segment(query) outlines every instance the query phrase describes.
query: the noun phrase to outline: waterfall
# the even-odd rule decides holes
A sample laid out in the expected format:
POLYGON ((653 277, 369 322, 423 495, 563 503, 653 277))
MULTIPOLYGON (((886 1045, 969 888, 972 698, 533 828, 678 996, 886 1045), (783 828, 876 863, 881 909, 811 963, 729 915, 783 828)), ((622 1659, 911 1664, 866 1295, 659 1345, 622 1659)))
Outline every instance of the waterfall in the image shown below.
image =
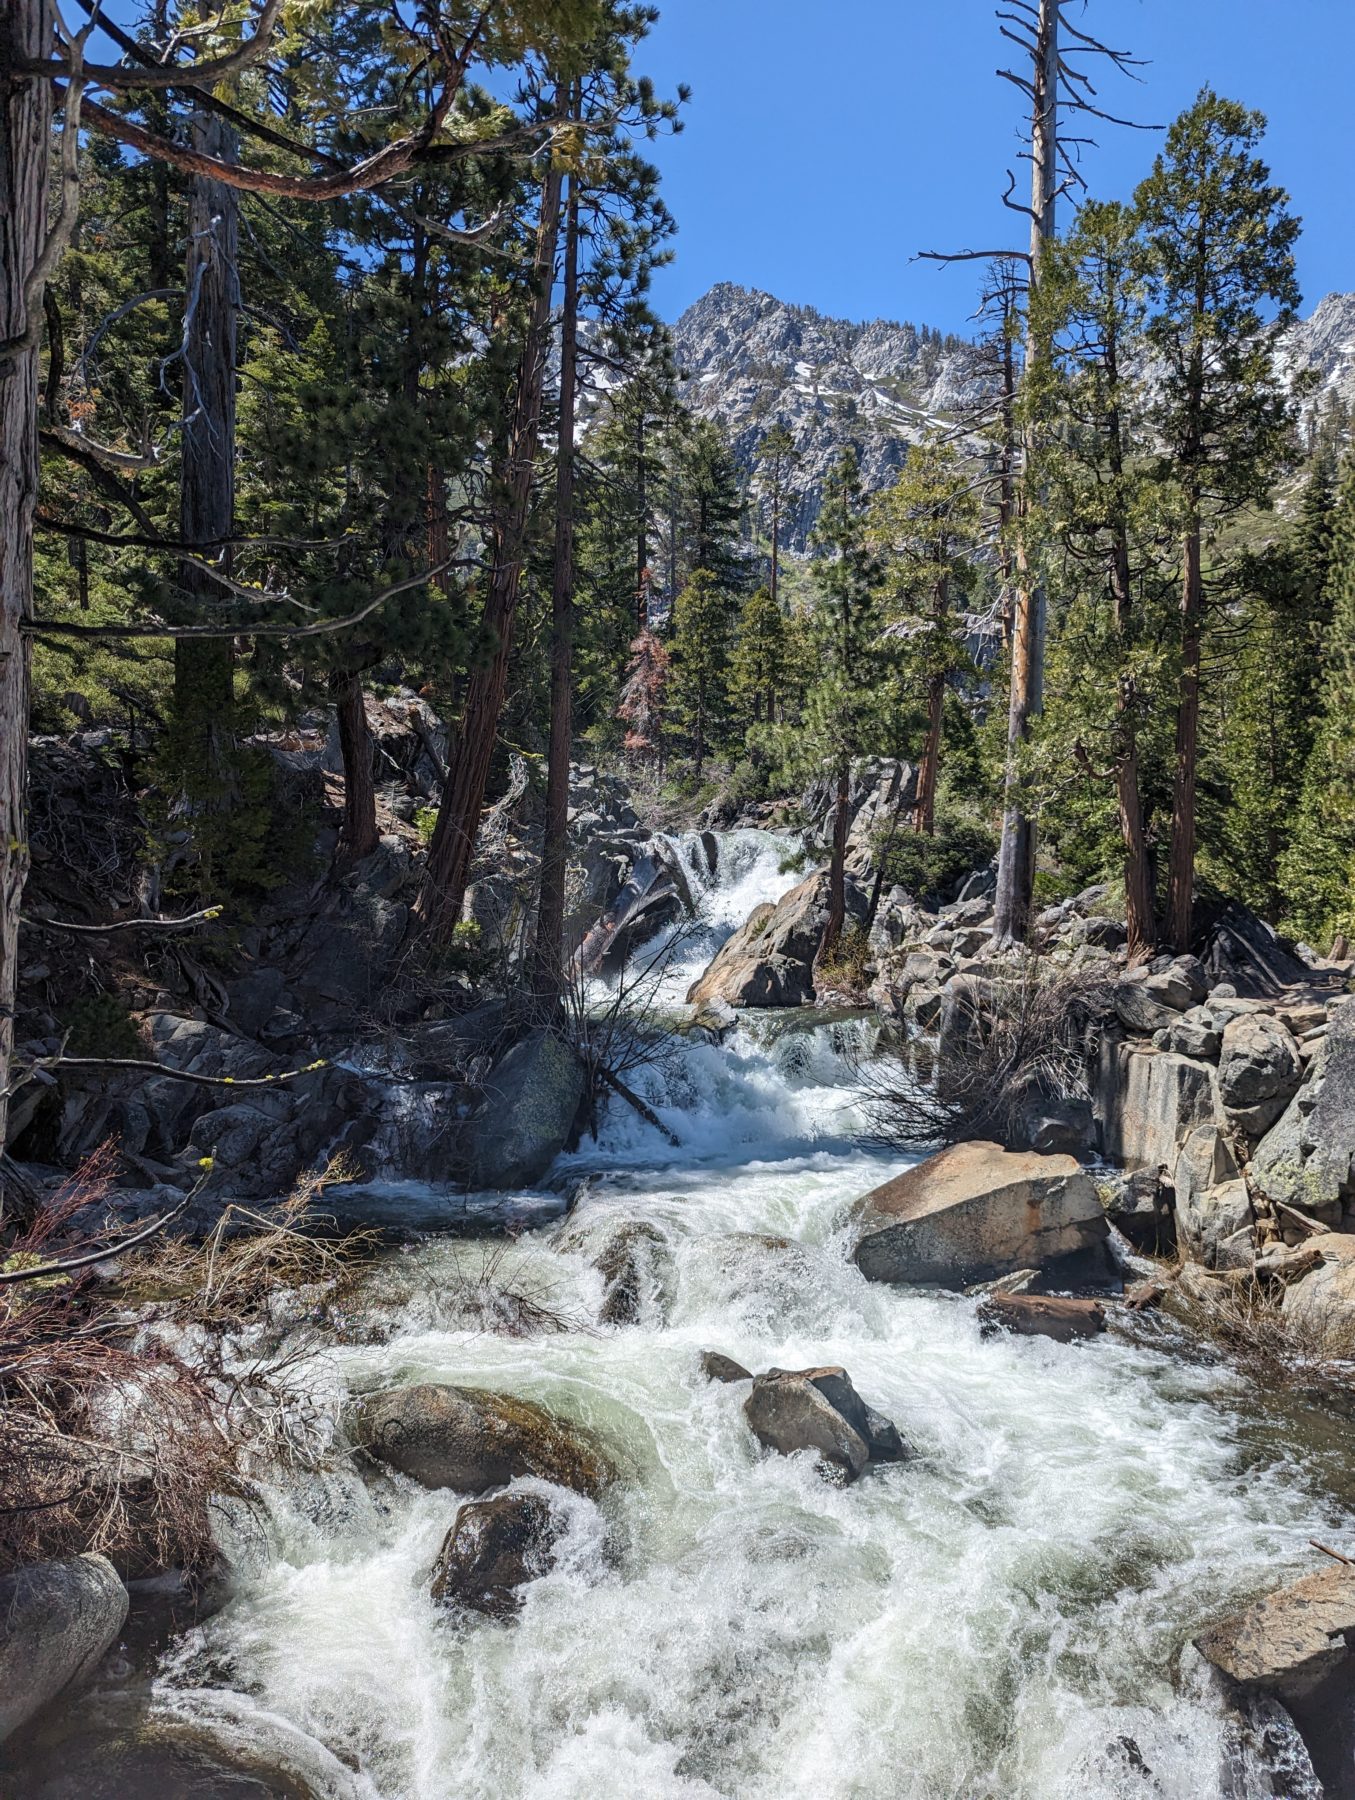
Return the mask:
MULTIPOLYGON (((365 1800, 1089 1800, 1187 1800, 1267 1792, 1187 1641, 1206 1624, 1312 1562, 1306 1540, 1350 1527, 1251 1388, 1220 1363, 1174 1353, 1165 1324, 1076 1346, 981 1336, 972 1299, 868 1285, 846 1253, 852 1201, 908 1161, 862 1143, 849 1070, 854 1023, 750 1016, 719 1045, 689 1038, 633 1079, 681 1141, 679 1150, 622 1107, 569 1163, 583 1194, 569 1221, 498 1251, 497 1275, 547 1291, 566 1329, 534 1337, 489 1335, 460 1304, 469 1245, 435 1241, 386 1265, 370 1286, 383 1329, 331 1347, 314 1375, 317 1403, 338 1408, 347 1390, 424 1381, 461 1382, 533 1398, 591 1429, 614 1451, 623 1479, 602 1506, 567 1496, 563 1548, 511 1624, 442 1613, 430 1602, 427 1577, 459 1496, 348 1472, 280 1485, 269 1494, 263 1541, 240 1551, 230 1601, 161 1662, 156 1705, 179 1714, 230 1707, 285 1724, 345 1766, 365 1800), (743 1420, 741 1387, 708 1384, 698 1363, 716 1349, 755 1369, 843 1363, 863 1396, 896 1422, 917 1455, 838 1489, 801 1458, 764 1456, 743 1420), (639 1223, 653 1253, 636 1323, 601 1327, 598 1252, 620 1226, 639 1223)), ((671 929, 673 998, 753 907, 794 885, 783 838, 738 832, 722 838, 715 877, 700 878, 699 930, 671 929)))

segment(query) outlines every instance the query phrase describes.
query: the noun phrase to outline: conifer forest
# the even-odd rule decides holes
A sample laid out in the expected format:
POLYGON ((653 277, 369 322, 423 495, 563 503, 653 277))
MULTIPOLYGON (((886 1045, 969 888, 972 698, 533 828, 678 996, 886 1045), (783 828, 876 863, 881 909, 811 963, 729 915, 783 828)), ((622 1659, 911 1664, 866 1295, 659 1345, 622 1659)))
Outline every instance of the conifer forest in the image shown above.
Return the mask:
MULTIPOLYGON (((761 243, 684 309, 669 304, 690 224, 668 181, 706 126, 700 83, 658 78, 665 29, 721 30, 709 0, 216 0, 4 0, 0 13, 0 1794, 20 1800, 1324 1800, 1355 1800, 1355 293, 1304 292, 1306 195, 1285 169, 1251 0, 1232 23, 1259 90, 1240 93, 1181 35, 1192 99, 1161 119, 1154 66, 1131 40, 1165 5, 1104 0, 953 0, 984 86, 952 94, 954 143, 852 162, 805 45, 801 96, 748 69, 751 116, 880 191, 946 186, 956 240, 891 242, 883 266, 964 295, 945 325, 829 313, 814 204, 778 224, 805 271, 796 291, 738 285, 761 243), (966 106, 1001 117, 1007 162, 962 152, 966 106), (994 248, 967 225, 1000 199, 994 248)), ((923 16, 894 100, 905 139, 913 85, 953 82, 923 16)), ((726 25, 794 38, 817 15, 734 0, 726 25)), ((1341 0, 1312 0, 1339 49, 1355 50, 1341 0)), ((738 213, 709 160, 700 205, 738 213)))

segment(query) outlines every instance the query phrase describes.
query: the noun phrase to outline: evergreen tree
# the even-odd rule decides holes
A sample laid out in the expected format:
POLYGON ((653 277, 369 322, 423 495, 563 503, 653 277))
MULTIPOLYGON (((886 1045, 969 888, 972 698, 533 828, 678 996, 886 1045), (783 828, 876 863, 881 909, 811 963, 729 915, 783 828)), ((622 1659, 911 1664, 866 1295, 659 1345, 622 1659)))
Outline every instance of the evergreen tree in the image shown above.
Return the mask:
POLYGON ((707 757, 718 744, 728 722, 733 611, 729 595, 710 571, 697 568, 677 597, 670 640, 671 674, 669 685, 669 713, 673 724, 684 734, 693 764, 694 777, 699 784, 707 757))
POLYGON ((1160 447, 1157 479, 1177 496, 1182 557, 1179 633, 1180 678, 1167 913, 1167 939, 1183 951, 1190 946, 1196 849, 1196 797, 1202 657, 1208 597, 1203 554, 1207 538, 1245 505, 1264 504, 1288 448, 1293 406, 1275 355, 1279 336, 1294 319, 1299 297, 1293 254, 1300 223, 1289 213, 1287 195, 1255 152, 1265 130, 1265 117, 1206 89, 1169 130, 1164 150, 1136 194, 1152 308, 1146 334, 1158 371, 1151 418, 1160 447))
POLYGON ((738 728, 745 733, 750 726, 775 723, 780 715, 787 683, 787 622, 767 586, 756 589, 745 602, 739 616, 737 637, 732 658, 730 687, 738 728))
POLYGON ((1281 881, 1291 920, 1307 938, 1326 943, 1336 936, 1355 937, 1355 458, 1348 458, 1342 474, 1330 539, 1330 566, 1323 601, 1331 616, 1320 683, 1319 722, 1307 765, 1289 846, 1281 861, 1281 881))

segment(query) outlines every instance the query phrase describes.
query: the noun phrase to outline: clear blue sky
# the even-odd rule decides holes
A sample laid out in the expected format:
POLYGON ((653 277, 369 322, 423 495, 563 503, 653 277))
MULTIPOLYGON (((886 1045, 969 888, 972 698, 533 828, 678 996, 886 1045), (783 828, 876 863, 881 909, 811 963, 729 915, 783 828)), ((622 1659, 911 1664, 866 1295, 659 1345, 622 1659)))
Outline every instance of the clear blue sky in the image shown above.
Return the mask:
MULTIPOLYGON (((978 277, 974 265, 945 271, 910 260, 917 249, 979 247, 1022 242, 1024 219, 1004 212, 998 199, 1013 158, 1021 95, 994 72, 1015 48, 999 37, 991 0, 705 0, 657 0, 663 15, 636 62, 666 91, 685 80, 694 89, 682 135, 657 147, 667 202, 679 221, 675 264, 655 279, 657 309, 670 319, 719 279, 730 280, 852 319, 882 315, 964 331, 978 277)), ((1104 70, 1101 87, 1107 109, 1148 121, 1168 122, 1206 82, 1270 116, 1266 155, 1305 222, 1299 262, 1307 310, 1327 291, 1355 289, 1355 0, 1092 0, 1066 14, 1078 26, 1150 60, 1140 87, 1104 70)), ((1152 160, 1159 138, 1098 123, 1083 168, 1095 195, 1127 195, 1152 160)))

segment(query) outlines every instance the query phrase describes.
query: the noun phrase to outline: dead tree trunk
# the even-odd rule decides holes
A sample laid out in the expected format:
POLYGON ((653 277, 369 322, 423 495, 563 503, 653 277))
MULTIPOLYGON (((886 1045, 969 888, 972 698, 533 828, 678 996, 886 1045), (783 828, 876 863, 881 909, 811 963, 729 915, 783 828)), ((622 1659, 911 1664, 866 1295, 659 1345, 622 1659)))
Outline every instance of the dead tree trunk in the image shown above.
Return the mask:
POLYGON ((574 615, 574 527, 579 231, 578 175, 569 175, 565 211, 554 559, 553 564, 549 739, 544 834, 536 940, 537 985, 542 998, 552 1003, 559 998, 563 982, 569 780, 572 739, 572 670, 574 615))
MULTIPOLYGON (((1027 524, 1034 500, 1030 490, 1036 448, 1033 423, 1028 419, 1024 429, 1023 488, 1019 504, 1016 555, 1016 588, 1011 663, 1007 761, 1004 786, 1004 812, 995 907, 994 934, 997 944, 1023 942, 1029 929, 1035 870, 1035 828, 1030 797, 1021 770, 1021 753, 1042 706, 1046 623, 1044 590, 1032 562, 1027 524)), ((1034 301, 1044 249, 1054 236, 1058 186, 1059 0, 1040 0, 1033 59, 1031 247, 1030 251, 1031 321, 1037 316, 1034 301)), ((1044 336, 1032 323, 1027 331, 1027 378, 1049 355, 1044 336)))
MULTIPOLYGON (((190 187, 185 281, 186 305, 183 340, 182 459, 179 533, 186 542, 204 545, 199 558, 219 558, 223 573, 230 573, 230 546, 212 547, 232 534, 234 518, 236 349, 238 306, 238 192, 204 175, 194 175, 190 187)), ((193 807, 217 810, 229 799, 234 720, 233 653, 230 639, 180 641, 175 644, 174 705, 178 768, 193 807)), ((225 160, 234 160, 238 142, 232 128, 216 115, 200 111, 191 121, 194 150, 225 160)), ((201 569, 185 562, 179 570, 179 584, 191 596, 205 602, 222 600, 222 589, 201 569)))
POLYGON ((18 63, 42 58, 49 52, 53 23, 51 0, 9 0, 0 15, 0 636, 0 1152, 5 1141, 14 1028, 20 903, 29 865, 25 806, 30 694, 29 645, 23 629, 32 616, 32 535, 38 483, 38 352, 25 341, 30 325, 24 289, 44 245, 51 120, 51 86, 47 81, 21 79, 10 73, 18 63))
MULTIPOLYGON (((914 819, 916 833, 934 835, 935 803, 943 736, 946 677, 943 668, 929 672, 927 683, 927 728, 920 768, 914 819)), ((933 619, 939 627, 946 617, 949 600, 949 582, 944 578, 937 583, 933 605, 933 619)))
POLYGON ((559 232, 562 171, 553 159, 543 179, 533 269, 534 291, 526 325, 509 428, 505 467, 500 472, 495 518, 490 531, 491 566, 483 621, 494 652, 468 679, 460 722, 448 759, 448 772, 418 904, 419 916, 435 937, 447 937, 459 918, 468 881, 506 687, 536 459, 549 332, 555 256, 559 232))

